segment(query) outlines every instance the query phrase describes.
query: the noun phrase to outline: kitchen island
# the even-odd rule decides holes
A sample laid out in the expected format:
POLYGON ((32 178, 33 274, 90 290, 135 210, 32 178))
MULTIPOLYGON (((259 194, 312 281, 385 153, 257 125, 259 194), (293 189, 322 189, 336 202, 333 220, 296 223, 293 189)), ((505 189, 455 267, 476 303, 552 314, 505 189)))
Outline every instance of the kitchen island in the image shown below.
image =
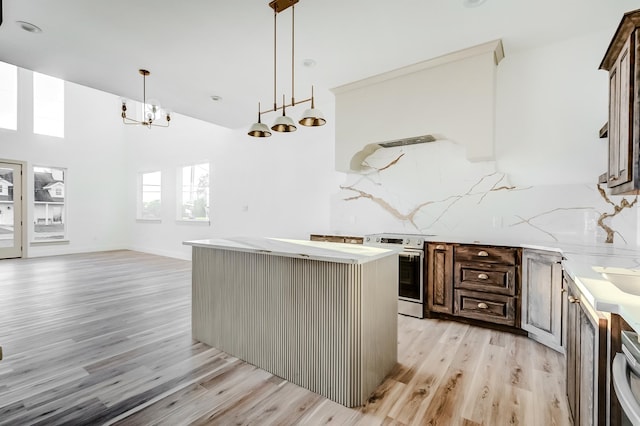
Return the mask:
POLYGON ((265 238, 234 238, 191 241, 183 243, 192 246, 192 333, 194 338, 348 407, 361 405, 397 363, 397 300, 398 254, 395 250, 336 243, 265 238))

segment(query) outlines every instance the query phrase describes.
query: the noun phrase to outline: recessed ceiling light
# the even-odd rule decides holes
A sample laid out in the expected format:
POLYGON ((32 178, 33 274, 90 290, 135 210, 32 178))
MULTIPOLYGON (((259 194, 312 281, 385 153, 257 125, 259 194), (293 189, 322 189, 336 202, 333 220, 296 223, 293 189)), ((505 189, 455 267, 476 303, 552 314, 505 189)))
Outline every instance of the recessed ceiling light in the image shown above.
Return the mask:
POLYGON ((213 95, 209 97, 212 98, 210 99, 216 102, 221 101, 223 98, 221 96, 217 95, 213 95))
POLYGON ((463 0, 463 5, 468 8, 478 7, 486 2, 486 0, 463 0))
POLYGON ((41 33, 42 29, 35 25, 31 23, 24 21, 16 21, 16 24, 22 28, 25 31, 32 33, 41 33))
POLYGON ((310 59, 310 58, 308 59, 304 59, 303 64, 305 67, 309 67, 310 68, 315 67, 317 63, 316 62, 314 59, 310 59))

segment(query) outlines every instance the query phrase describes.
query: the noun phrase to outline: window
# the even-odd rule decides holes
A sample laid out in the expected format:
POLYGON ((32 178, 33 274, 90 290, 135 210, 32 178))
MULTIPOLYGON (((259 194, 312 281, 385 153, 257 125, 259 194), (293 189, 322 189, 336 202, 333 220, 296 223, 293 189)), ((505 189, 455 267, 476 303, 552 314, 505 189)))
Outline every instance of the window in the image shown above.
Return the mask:
POLYGON ((181 178, 180 209, 178 213, 178 218, 182 220, 209 221, 209 163, 201 163, 203 164, 192 165, 183 167, 179 173, 181 178))
POLYGON ((65 217, 65 182, 66 169, 47 167, 33 167, 34 179, 34 211, 33 215, 34 227, 34 241, 48 241, 65 240, 65 235, 66 224, 65 217))
POLYGON ((155 220, 161 218, 161 171, 155 171, 157 172, 141 173, 139 176, 138 207, 138 219, 144 219, 155 220))
POLYGON ((0 128, 12 130, 17 130, 17 67, 6 63, 0 62, 0 128))
POLYGON ((34 133, 64 138, 64 81, 59 79, 34 72, 33 75, 34 100, 34 133))

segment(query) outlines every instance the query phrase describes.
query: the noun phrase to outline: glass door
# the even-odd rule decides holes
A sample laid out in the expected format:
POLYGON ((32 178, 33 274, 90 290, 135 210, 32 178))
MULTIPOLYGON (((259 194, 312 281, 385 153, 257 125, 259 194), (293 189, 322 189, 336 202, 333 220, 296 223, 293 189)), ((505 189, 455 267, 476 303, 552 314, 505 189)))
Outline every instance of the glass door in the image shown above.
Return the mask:
POLYGON ((0 162, 0 259, 22 257, 22 166, 19 164, 0 162))

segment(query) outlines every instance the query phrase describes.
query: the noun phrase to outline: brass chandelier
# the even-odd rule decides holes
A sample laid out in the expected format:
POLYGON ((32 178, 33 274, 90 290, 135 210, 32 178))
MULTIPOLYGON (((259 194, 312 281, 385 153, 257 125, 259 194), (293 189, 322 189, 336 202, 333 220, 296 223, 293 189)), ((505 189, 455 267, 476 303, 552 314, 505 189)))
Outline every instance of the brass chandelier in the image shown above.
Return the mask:
POLYGON ((308 102, 312 103, 310 108, 304 111, 302 118, 298 122, 299 124, 310 127, 321 126, 326 123, 322 113, 315 107, 313 85, 311 89, 311 97, 300 101, 296 101, 294 95, 294 69, 295 25, 295 5, 300 0, 273 0, 268 4, 274 11, 274 91, 273 108, 265 111, 260 111, 260 103, 258 103, 258 121, 251 126, 248 132, 248 136, 259 137, 268 137, 272 135, 271 130, 279 132, 292 132, 298 130, 292 118, 286 115, 286 108, 308 102), (292 62, 291 79, 292 91, 290 104, 285 104, 285 96, 283 93, 283 99, 282 106, 279 107, 277 103, 277 91, 276 86, 277 78, 277 68, 276 64, 277 54, 277 14, 289 8, 290 6, 292 10, 292 51, 291 56, 292 62), (261 115, 282 109, 282 115, 277 117, 271 128, 261 122, 261 115))
POLYGON ((122 99, 121 112, 121 116, 125 125, 142 125, 148 128, 155 127, 169 127, 171 118, 169 110, 162 111, 160 105, 156 102, 151 101, 147 102, 146 95, 146 77, 150 75, 150 71, 143 69, 138 69, 143 78, 143 105, 142 103, 143 117, 141 121, 130 117, 127 114, 127 107, 126 100, 122 99), (155 121, 163 114, 166 124, 160 124, 155 121))

